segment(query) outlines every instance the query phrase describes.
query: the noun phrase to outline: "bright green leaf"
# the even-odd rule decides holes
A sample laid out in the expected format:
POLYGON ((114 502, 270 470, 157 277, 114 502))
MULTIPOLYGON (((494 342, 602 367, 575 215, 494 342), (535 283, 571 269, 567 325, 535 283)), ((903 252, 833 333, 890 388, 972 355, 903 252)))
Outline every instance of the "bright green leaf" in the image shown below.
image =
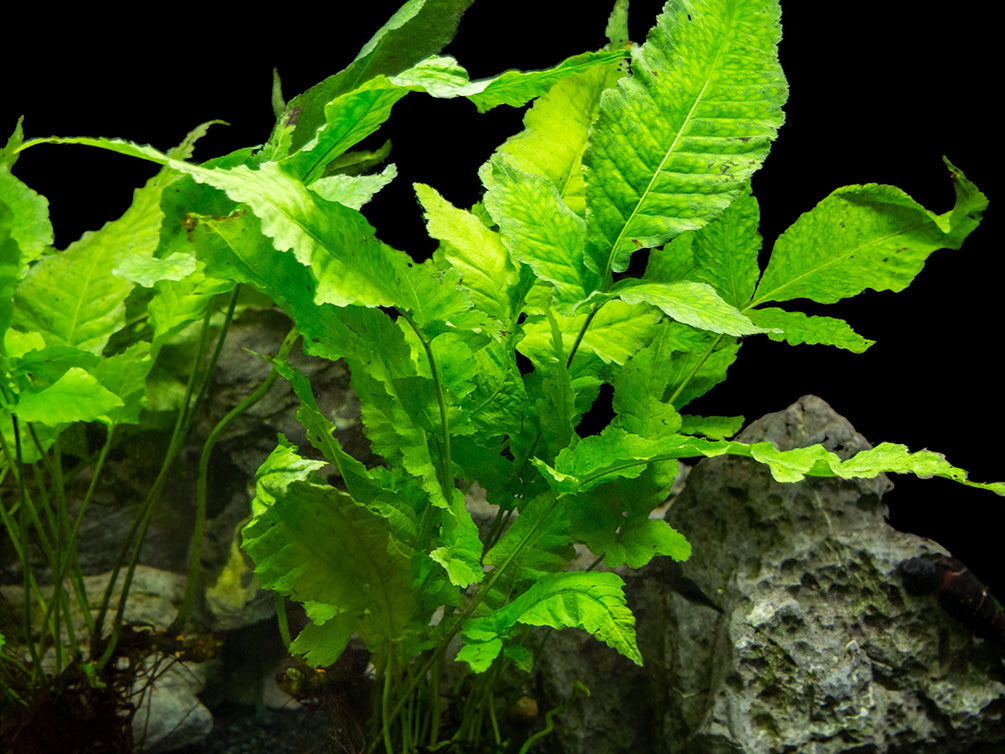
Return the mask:
POLYGON ((769 329, 768 336, 773 340, 786 342, 791 345, 810 344, 832 345, 857 353, 862 353, 876 342, 859 336, 843 319, 818 316, 809 316, 799 312, 791 312, 773 307, 764 307, 747 311, 751 320, 761 326, 769 329))
POLYGON ((612 572, 593 572, 573 571, 545 575, 510 604, 496 612, 496 620, 503 625, 519 622, 525 624, 557 628, 582 628, 638 665, 642 666, 642 658, 635 641, 634 617, 625 603, 621 578, 612 572))
POLYGON ((748 335, 766 332, 764 328, 758 327, 744 314, 723 300, 709 284, 689 281, 679 281, 668 283, 658 283, 631 280, 615 287, 612 292, 628 304, 645 303, 657 307, 674 320, 699 329, 736 336, 748 335))
POLYGON ((78 421, 95 421, 114 409, 123 406, 123 401, 99 382, 95 377, 79 367, 72 367, 53 384, 38 391, 30 390, 21 393, 18 399, 16 411, 22 421, 39 423, 51 426, 78 421))
POLYGON ((778 238, 751 305, 805 297, 821 303, 831 303, 869 289, 900 291, 910 284, 932 252, 944 248, 956 249, 977 225, 988 201, 958 170, 949 164, 956 192, 956 203, 953 209, 939 216, 928 211, 896 187, 872 184, 839 188, 799 219, 778 238))
POLYGON ((604 95, 584 161, 587 179, 588 256, 604 260, 603 274, 625 271, 629 257, 636 249, 659 246, 683 231, 701 227, 721 213, 738 196, 751 174, 760 167, 783 119, 782 107, 788 90, 776 55, 780 33, 778 0, 670 0, 642 47, 632 51, 632 72, 604 95))
POLYGON ((554 285, 556 305, 562 313, 571 315, 578 304, 599 288, 601 279, 584 257, 585 222, 564 204, 555 185, 541 177, 520 171, 497 158, 493 161, 491 170, 482 180, 488 180, 485 205, 499 227, 506 245, 516 259, 532 268, 538 277, 554 285))

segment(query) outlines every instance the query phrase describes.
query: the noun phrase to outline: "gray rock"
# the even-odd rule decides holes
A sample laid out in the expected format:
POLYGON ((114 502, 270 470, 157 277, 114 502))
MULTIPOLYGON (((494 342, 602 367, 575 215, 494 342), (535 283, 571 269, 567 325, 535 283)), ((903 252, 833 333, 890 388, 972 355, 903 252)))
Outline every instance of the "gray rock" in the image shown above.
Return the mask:
MULTIPOLYGON (((173 620, 185 591, 185 579, 182 575, 139 565, 135 569, 123 617, 124 623, 163 628, 173 620)), ((92 620, 97 614, 99 605, 111 577, 111 572, 83 577, 82 581, 91 607, 92 620)), ((9 615, 22 615, 24 601, 24 593, 22 587, 15 585, 0 586, 0 599, 7 603, 9 615)), ((76 637, 87 636, 87 624, 76 601, 71 600, 71 614, 76 637)), ((121 596, 125 572, 118 574, 110 603, 112 615, 121 596)), ((44 617, 37 601, 33 601, 31 607, 33 627, 38 630, 44 617)), ((38 591, 48 602, 54 590, 51 585, 41 585, 38 591)), ((68 581, 67 590, 71 588, 68 581)))
POLYGON ((203 741, 213 729, 213 716, 197 697, 205 682, 205 671, 203 666, 192 663, 175 663, 162 669, 163 659, 148 661, 149 685, 145 678, 139 681, 137 708, 132 720, 133 738, 138 751, 153 754, 173 751, 182 747, 203 741))
MULTIPOLYGON (((628 599, 635 612, 645 671, 613 655, 605 662, 569 649, 580 639, 566 632, 551 641, 538 669, 543 698, 553 704, 568 694, 560 689, 578 677, 596 693, 573 714, 564 713, 556 742, 564 753, 647 751, 674 754, 801 752, 972 752, 976 746, 1005 745, 1005 689, 1001 654, 944 613, 933 597, 911 597, 904 592, 898 570, 900 562, 924 553, 944 553, 936 543, 890 528, 881 496, 890 486, 888 479, 862 480, 810 479, 798 484, 777 484, 765 467, 747 459, 721 457, 698 462, 666 518, 692 541, 694 555, 683 565, 663 559, 628 576, 628 599), (626 749, 622 724, 634 727, 636 741, 626 749)), ((769 440, 782 449, 821 443, 845 458, 870 445, 818 397, 807 396, 784 411, 763 417, 740 434, 743 441, 769 440)), ((601 645, 594 652, 611 654, 601 645)))

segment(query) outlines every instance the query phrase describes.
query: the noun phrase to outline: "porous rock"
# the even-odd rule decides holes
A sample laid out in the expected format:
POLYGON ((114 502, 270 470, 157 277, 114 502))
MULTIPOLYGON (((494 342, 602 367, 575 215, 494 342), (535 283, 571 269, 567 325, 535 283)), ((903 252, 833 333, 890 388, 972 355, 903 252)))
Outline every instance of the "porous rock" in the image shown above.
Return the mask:
MULTIPOLYGON (((607 663, 574 650, 583 637, 568 631, 553 637, 538 664, 538 680, 545 705, 559 703, 573 678, 601 691, 562 716, 554 744, 564 753, 646 751, 669 754, 870 753, 933 751, 956 753, 1004 750, 1005 743, 1005 687, 1000 653, 947 615, 933 598, 906 595, 897 566, 911 556, 944 552, 935 542, 895 530, 886 521, 882 495, 891 485, 886 478, 850 481, 814 478, 793 485, 775 482, 766 467, 745 458, 720 457, 699 462, 665 517, 692 542, 693 556, 681 565, 663 558, 627 576, 629 603, 635 613, 645 668, 641 670, 599 645, 594 652, 612 656, 607 663), (633 748, 625 748, 625 735, 633 738, 633 748)), ((820 442, 845 459, 870 445, 820 398, 806 396, 785 410, 756 421, 738 437, 745 442, 768 440, 783 450, 820 442)))

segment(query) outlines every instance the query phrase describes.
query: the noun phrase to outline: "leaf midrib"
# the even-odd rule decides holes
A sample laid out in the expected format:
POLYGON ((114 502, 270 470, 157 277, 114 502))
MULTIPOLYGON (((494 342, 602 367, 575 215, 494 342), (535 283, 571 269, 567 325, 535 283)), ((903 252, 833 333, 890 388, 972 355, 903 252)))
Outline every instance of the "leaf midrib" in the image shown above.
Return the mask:
POLYGON ((675 152, 693 118, 696 111, 703 101, 711 83, 714 73, 718 67, 727 39, 732 37, 732 23, 734 19, 730 18, 730 33, 722 35, 713 60, 709 68, 700 91, 695 97, 693 104, 671 143, 627 219, 623 224, 610 250, 605 269, 604 284, 603 290, 609 290, 609 286, 613 283, 612 275, 613 265, 619 248, 632 222, 639 213, 647 198, 652 192, 657 179, 665 166, 675 152))

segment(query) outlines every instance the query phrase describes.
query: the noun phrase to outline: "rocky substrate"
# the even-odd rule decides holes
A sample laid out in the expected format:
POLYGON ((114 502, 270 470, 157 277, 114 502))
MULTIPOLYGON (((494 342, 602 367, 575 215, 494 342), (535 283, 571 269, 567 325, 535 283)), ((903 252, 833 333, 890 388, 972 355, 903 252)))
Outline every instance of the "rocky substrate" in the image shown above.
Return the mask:
POLYGON ((265 709, 259 711, 252 707, 232 706, 215 711, 212 733, 201 742, 175 750, 170 754, 344 754, 352 749, 336 740, 339 725, 328 710, 305 707, 294 709, 265 709))

